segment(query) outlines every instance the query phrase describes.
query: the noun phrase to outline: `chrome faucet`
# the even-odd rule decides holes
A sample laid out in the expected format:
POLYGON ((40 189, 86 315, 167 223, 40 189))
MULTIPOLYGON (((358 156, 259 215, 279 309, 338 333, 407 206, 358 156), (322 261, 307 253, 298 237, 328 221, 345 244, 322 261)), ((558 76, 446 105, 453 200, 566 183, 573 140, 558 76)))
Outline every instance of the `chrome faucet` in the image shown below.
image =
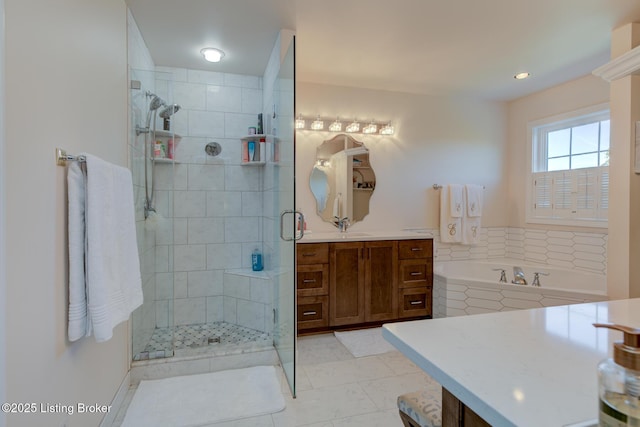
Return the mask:
POLYGON ((540 275, 547 276, 549 275, 549 273, 535 272, 534 273, 534 278, 532 284, 532 286, 539 287, 541 286, 539 277, 540 275))
POLYGON ((500 271, 500 277, 499 282, 502 283, 507 283, 506 272, 505 274, 505 269, 502 269, 498 268, 496 269, 492 269, 492 271, 500 271))
POLYGON ((513 284, 523 285, 527 285, 527 282, 523 271, 521 267, 514 266, 513 269, 514 278, 512 281, 513 284))
POLYGON ((350 225, 350 220, 346 217, 345 217, 341 219, 340 218, 336 216, 335 219, 335 224, 337 227, 340 233, 345 233, 350 225))

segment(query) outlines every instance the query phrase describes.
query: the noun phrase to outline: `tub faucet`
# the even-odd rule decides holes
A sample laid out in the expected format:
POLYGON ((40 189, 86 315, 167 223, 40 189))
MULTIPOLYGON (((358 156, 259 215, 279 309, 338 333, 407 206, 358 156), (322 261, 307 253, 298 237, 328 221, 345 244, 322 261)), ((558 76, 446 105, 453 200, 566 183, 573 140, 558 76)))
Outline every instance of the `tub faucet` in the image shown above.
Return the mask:
POLYGON ((550 273, 534 272, 534 278, 532 284, 532 286, 539 287, 541 286, 540 282, 539 275, 548 276, 549 274, 550 273))
POLYGON ((350 225, 350 222, 347 216, 341 219, 338 217, 334 217, 334 221, 340 233, 345 233, 350 225))
POLYGON ((507 283, 507 280, 505 270, 500 268, 495 268, 497 269, 492 269, 492 271, 500 271, 500 277, 499 282, 502 283, 507 283))
POLYGON ((512 281, 513 284, 523 285, 527 285, 527 282, 523 271, 521 267, 514 266, 513 269, 514 278, 512 281))

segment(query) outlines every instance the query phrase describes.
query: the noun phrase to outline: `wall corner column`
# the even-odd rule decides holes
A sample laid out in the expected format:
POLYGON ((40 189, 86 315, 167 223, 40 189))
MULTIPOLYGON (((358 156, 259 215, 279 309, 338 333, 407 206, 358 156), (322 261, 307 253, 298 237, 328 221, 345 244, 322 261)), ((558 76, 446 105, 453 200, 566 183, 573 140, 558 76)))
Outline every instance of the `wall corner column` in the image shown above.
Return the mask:
MULTIPOLYGON (((640 297, 640 175, 634 173, 635 145, 635 122, 640 120, 640 76, 631 74, 614 80, 610 83, 611 134, 610 163, 608 258, 607 263, 607 284, 609 299, 618 299, 634 297, 640 297)), ((613 30, 611 40, 612 59, 624 54, 640 44, 640 23, 630 23, 613 30)))

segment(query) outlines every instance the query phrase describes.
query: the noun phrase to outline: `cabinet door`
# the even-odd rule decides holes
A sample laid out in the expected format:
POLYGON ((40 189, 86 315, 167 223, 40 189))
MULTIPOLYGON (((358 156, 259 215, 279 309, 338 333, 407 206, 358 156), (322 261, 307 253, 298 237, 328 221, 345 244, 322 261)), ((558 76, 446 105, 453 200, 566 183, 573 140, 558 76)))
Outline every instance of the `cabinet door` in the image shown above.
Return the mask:
POLYGON ((297 270, 297 294, 299 297, 304 296, 311 296, 324 295, 328 294, 328 264, 310 264, 306 265, 298 265, 297 270))
POLYGON ((365 259, 365 322, 390 320, 397 318, 398 310, 398 298, 397 269, 398 245, 397 241, 381 241, 377 242, 369 242, 365 243, 364 253, 365 259))
POLYGON ((346 242, 344 243, 331 243, 329 248, 330 256, 330 313, 329 318, 330 326, 337 326, 364 322, 364 262, 362 254, 364 247, 363 242, 346 242))
POLYGON ((417 288, 410 288, 400 289, 399 294, 400 294, 399 317, 400 318, 418 317, 431 316, 432 298, 432 287, 419 287, 417 288))
POLYGON ((313 296, 311 297, 300 297, 297 299, 298 329, 301 330, 312 328, 320 328, 328 326, 328 296, 313 296))

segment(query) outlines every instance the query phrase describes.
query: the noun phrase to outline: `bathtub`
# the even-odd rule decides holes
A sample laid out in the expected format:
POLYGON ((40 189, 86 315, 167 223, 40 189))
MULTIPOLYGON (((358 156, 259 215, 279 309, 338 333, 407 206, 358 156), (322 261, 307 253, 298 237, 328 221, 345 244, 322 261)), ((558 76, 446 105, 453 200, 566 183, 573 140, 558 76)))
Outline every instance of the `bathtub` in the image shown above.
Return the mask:
POLYGON ((553 306, 606 300, 606 275, 577 270, 571 270, 545 265, 537 265, 514 259, 498 259, 486 261, 473 260, 436 262, 434 268, 433 317, 445 317, 492 312, 553 306), (527 281, 527 286, 512 284, 514 266, 522 267, 527 281), (540 275, 540 287, 531 286, 535 272, 544 273, 549 276, 540 275), (501 272, 496 269, 505 269, 508 283, 499 282, 501 272))

